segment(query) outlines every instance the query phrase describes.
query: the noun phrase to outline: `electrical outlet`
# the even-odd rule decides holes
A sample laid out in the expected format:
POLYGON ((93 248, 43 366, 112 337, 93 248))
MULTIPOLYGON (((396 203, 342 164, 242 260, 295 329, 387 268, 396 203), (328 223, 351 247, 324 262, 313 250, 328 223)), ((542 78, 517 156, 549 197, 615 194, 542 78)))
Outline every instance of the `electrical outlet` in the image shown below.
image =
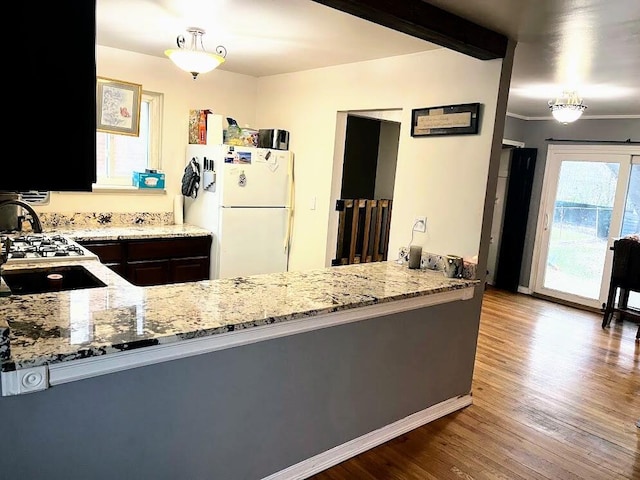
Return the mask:
POLYGON ((417 217, 414 219, 413 230, 413 231, 422 232, 426 232, 426 223, 427 219, 425 215, 421 217, 417 217))

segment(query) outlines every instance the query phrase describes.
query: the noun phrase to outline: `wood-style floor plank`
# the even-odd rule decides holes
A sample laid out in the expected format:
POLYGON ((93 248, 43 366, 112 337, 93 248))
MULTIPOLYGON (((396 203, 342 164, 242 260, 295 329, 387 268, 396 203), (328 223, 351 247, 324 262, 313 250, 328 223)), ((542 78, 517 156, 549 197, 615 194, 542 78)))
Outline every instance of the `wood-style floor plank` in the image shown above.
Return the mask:
POLYGON ((634 424, 640 417, 640 343, 635 340, 637 323, 614 319, 608 329, 601 329, 601 315, 521 294, 513 294, 488 287, 484 295, 473 382, 473 405, 419 428, 311 477, 315 480, 526 480, 640 480, 640 429, 634 424))

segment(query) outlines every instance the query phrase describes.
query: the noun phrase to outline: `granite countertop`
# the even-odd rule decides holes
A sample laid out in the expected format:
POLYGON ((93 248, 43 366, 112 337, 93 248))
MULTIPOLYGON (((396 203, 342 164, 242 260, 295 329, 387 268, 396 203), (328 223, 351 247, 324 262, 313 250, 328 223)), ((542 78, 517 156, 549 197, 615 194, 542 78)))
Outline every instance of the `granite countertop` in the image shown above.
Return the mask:
POLYGON ((211 231, 206 229, 188 224, 170 225, 154 225, 143 224, 139 225, 89 226, 70 227, 65 226, 45 228, 45 233, 50 234, 57 234, 65 236, 77 241, 92 241, 123 240, 153 238, 195 237, 212 235, 211 231))
MULTIPOLYGON (((321 315, 338 311, 466 288, 478 284, 477 280, 445 278, 441 272, 423 269, 412 270, 393 261, 341 266, 307 271, 259 275, 247 277, 145 287, 135 287, 95 260, 73 262, 84 265, 95 275, 106 283, 106 287, 31 295, 15 295, 0 299, 0 357, 3 371, 50 364, 103 355, 154 345, 174 343, 190 339, 321 315)), ((192 231, 188 226, 176 226, 188 231, 192 231)))

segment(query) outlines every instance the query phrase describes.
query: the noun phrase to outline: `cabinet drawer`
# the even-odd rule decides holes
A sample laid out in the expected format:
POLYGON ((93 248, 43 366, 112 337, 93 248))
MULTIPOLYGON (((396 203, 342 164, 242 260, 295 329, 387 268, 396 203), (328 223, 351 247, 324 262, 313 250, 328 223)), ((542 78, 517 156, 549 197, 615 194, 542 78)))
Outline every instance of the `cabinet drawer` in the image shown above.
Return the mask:
POLYGON ((97 255, 102 263, 117 263, 121 262, 124 256, 124 251, 123 244, 119 242, 106 242, 100 243, 82 242, 84 243, 79 243, 93 253, 97 255))
POLYGON ((210 254, 210 248, 212 239, 209 235, 208 237, 195 237, 171 239, 129 241, 127 247, 127 257, 129 261, 149 260, 160 259, 189 257, 206 256, 210 254))

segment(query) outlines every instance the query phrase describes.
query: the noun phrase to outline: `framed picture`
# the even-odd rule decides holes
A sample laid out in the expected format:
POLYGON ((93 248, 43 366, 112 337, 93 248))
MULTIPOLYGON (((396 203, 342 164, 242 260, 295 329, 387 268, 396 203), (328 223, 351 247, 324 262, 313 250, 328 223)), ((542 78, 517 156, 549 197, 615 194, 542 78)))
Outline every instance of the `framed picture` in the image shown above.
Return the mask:
POLYGON ((480 103, 472 103, 468 104, 463 104, 431 107, 412 110, 412 118, 411 137, 423 136, 459 135, 468 134, 477 134, 479 125, 480 107, 480 103))
POLYGON ((139 136, 141 97, 142 85, 103 77, 97 77, 97 131, 108 133, 135 136, 139 136))

